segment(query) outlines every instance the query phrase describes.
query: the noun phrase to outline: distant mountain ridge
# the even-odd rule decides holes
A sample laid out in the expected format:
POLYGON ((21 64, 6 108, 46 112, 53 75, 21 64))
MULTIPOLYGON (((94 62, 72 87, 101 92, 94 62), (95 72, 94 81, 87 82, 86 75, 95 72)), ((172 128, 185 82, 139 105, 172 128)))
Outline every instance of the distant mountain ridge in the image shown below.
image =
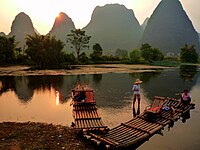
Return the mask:
POLYGON ((90 44, 93 45, 96 43, 99 43, 105 51, 110 51, 118 49, 132 50, 137 47, 138 47, 139 41, 142 35, 142 29, 132 10, 128 9, 123 5, 115 4, 108 4, 102 7, 98 6, 94 9, 94 10, 92 14, 91 20, 86 27, 82 29, 87 32, 85 33, 92 36, 90 44))
POLYGON ((71 30, 75 30, 75 26, 71 18, 64 13, 62 12, 60 12, 58 17, 55 20, 54 24, 52 28, 49 32, 49 33, 51 36, 55 36, 56 38, 61 40, 67 47, 68 48, 70 47, 66 45, 70 45, 66 43, 67 34, 71 33, 71 30))
POLYGON ((200 41, 200 33, 198 33, 199 39, 199 43, 200 41))
POLYGON ((149 17, 147 17, 144 21, 142 25, 140 26, 145 30, 146 27, 149 20, 149 17))
MULTIPOLYGON (((152 46, 161 49, 165 54, 171 52, 177 54, 180 52, 180 48, 187 44, 191 45, 195 45, 198 52, 200 51, 199 34, 195 30, 191 22, 183 8, 179 0, 162 0, 153 13, 150 18, 145 19, 144 23, 141 26, 134 14, 133 10, 127 9, 124 5, 116 4, 108 4, 104 6, 97 6, 94 10, 92 14, 90 22, 85 26, 82 30, 86 31, 86 34, 92 36, 90 43, 90 50, 92 50, 92 46, 96 43, 99 43, 103 49, 103 52, 109 53, 113 52, 117 49, 122 49, 130 51, 134 49, 139 48, 142 43, 148 43, 152 46)), ((39 34, 34 27, 30 17, 23 12, 21 12, 14 19, 11 27, 11 31, 8 36, 15 36, 18 43, 19 41, 18 47, 24 48, 25 43, 25 39, 27 35, 39 34)), ((66 45, 65 48, 68 52, 72 51, 70 43, 66 43, 66 37, 71 31, 76 29, 72 20, 69 16, 62 12, 61 11, 60 16, 56 18, 51 30, 47 33, 53 36, 62 41, 66 45)), ((0 35, 6 35, 1 32, 0 35)))
POLYGON ((197 50, 199 51, 200 50, 200 46, 198 40, 198 35, 186 13, 183 8, 179 0, 162 0, 155 10, 154 11, 149 20, 141 41, 141 45, 143 43, 149 43, 151 46, 156 47, 160 49, 165 53, 170 52, 177 54, 180 52, 180 48, 187 44, 191 45, 195 45, 197 50))
POLYGON ((5 36, 7 35, 3 32, 0 32, 0 36, 5 36))
POLYGON ((15 36, 16 41, 20 43, 16 46, 18 47, 20 47, 24 48, 25 44, 25 40, 28 34, 29 35, 33 35, 35 34, 35 30, 33 26, 33 24, 29 16, 23 12, 22 12, 18 14, 15 18, 13 22, 12 21, 11 31, 8 36, 15 36))

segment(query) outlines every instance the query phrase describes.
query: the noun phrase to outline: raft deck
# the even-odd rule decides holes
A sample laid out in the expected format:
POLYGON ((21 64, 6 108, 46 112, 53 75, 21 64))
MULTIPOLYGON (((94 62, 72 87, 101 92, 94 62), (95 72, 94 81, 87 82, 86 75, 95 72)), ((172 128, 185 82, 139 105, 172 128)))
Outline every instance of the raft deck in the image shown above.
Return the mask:
POLYGON ((90 131, 86 132, 85 131, 84 137, 91 140, 96 142, 99 145, 104 145, 105 148, 120 149, 131 146, 135 148, 142 144, 143 143, 155 134, 160 132, 167 125, 173 124, 176 121, 180 118, 182 114, 194 108, 194 104, 192 104, 185 106, 181 104, 180 103, 180 106, 178 101, 173 99, 170 99, 166 101, 164 105, 171 105, 174 109, 175 111, 173 115, 172 115, 171 111, 165 111, 163 110, 159 116, 152 122, 153 121, 147 121, 145 113, 139 115, 127 122, 126 123, 122 123, 118 126, 114 128, 113 128, 105 134, 97 134, 90 131))
MULTIPOLYGON (((100 131, 104 131, 108 128, 104 124, 101 117, 99 116, 94 97, 93 90, 89 89, 84 89, 85 95, 86 93, 86 99, 85 97, 84 101, 79 101, 81 102, 75 101, 73 103, 73 108, 74 126, 72 126, 76 129, 83 130, 92 131, 90 130, 100 131)), ((73 91, 73 93, 77 93, 81 91, 82 91, 82 89, 78 89, 78 90, 73 91)))

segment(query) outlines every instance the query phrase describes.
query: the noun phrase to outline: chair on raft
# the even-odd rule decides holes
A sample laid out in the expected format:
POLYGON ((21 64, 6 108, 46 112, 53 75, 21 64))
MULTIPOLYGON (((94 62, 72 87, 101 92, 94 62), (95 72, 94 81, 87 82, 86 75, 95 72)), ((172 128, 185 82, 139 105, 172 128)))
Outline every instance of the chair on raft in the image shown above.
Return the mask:
POLYGON ((155 96, 154 99, 153 103, 145 108, 144 112, 146 115, 146 119, 150 121, 155 121, 157 117, 161 114, 162 110, 162 108, 166 100, 165 97, 163 97, 155 96))

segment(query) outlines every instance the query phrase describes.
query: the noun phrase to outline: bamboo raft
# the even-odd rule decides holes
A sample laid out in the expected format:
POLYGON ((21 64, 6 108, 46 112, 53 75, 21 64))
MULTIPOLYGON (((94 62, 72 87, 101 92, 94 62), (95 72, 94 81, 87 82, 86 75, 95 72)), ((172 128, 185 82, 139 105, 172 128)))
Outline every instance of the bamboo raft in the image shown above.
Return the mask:
POLYGON ((72 98, 74 99, 76 94, 78 94, 82 91, 84 91, 86 96, 83 101, 79 101, 73 100, 73 115, 74 119, 73 128, 75 129, 91 131, 106 131, 108 128, 104 124, 101 117, 99 115, 97 109, 96 104, 93 93, 93 90, 88 88, 83 87, 79 87, 75 89, 74 89, 72 93, 72 98))
MULTIPOLYGON (((147 118, 148 115, 145 111, 141 114, 132 119, 128 122, 122 123, 118 126, 111 129, 107 129, 109 128, 103 124, 102 120, 97 111, 96 103, 93 94, 93 90, 86 88, 82 88, 77 88, 72 92, 73 104, 73 115, 74 119, 73 128, 81 131, 83 137, 94 142, 103 149, 123 149, 129 147, 134 148, 138 147, 146 141, 150 139, 153 135, 161 133, 165 126, 171 126, 185 113, 189 111, 194 108, 194 104, 184 105, 177 100, 172 98, 168 98, 164 101, 163 106, 169 106, 173 108, 173 114, 171 110, 162 110, 159 115, 152 119, 147 118), (79 101, 75 100, 75 95, 81 91, 85 91, 86 96, 84 101, 79 101)), ((155 99, 162 99, 162 97, 155 96, 155 99)))
POLYGON ((173 125, 175 121, 177 121, 181 116, 181 115, 190 110, 194 108, 194 104, 192 104, 185 106, 181 104, 180 103, 180 106, 178 101, 170 98, 166 101, 164 105, 170 105, 174 107, 174 111, 173 116, 170 111, 162 111, 160 115, 152 122, 153 121, 147 121, 145 113, 139 115, 129 121, 125 123, 121 123, 120 125, 109 130, 107 133, 103 134, 97 134, 90 131, 88 131, 84 133, 84 137, 93 141, 98 145, 100 145, 104 147, 104 148, 117 149, 123 149, 129 147, 136 148, 148 140, 155 134, 160 134, 162 129, 163 130, 166 125, 173 125))

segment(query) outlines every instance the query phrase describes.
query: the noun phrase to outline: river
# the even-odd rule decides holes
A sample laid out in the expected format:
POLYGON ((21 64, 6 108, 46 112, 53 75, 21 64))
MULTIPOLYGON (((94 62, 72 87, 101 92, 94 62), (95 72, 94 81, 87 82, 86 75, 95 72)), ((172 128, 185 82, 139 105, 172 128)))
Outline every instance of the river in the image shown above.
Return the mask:
POLYGON ((19 122, 32 121, 66 125, 70 126, 73 120, 72 113, 72 106, 70 106, 71 99, 70 98, 71 90, 77 83, 85 84, 93 89, 99 113, 103 120, 104 124, 111 128, 116 126, 133 118, 132 105, 132 93, 131 89, 134 82, 137 78, 143 81, 141 85, 142 95, 140 110, 142 113, 146 106, 151 104, 154 96, 173 97, 178 99, 180 94, 184 89, 188 89, 192 95, 192 102, 196 104, 196 108, 190 112, 190 118, 184 122, 180 120, 176 122, 174 126, 168 129, 167 126, 163 132, 163 136, 159 135, 154 136, 138 148, 139 150, 160 149, 164 150, 175 149, 188 150, 186 149, 195 150, 200 149, 200 121, 199 117, 200 91, 200 68, 193 66, 182 66, 179 68, 173 68, 160 70, 156 70, 151 72, 125 73, 109 73, 101 74, 79 75, 67 75, 17 76, 0 76, 0 122, 8 121, 19 122))

